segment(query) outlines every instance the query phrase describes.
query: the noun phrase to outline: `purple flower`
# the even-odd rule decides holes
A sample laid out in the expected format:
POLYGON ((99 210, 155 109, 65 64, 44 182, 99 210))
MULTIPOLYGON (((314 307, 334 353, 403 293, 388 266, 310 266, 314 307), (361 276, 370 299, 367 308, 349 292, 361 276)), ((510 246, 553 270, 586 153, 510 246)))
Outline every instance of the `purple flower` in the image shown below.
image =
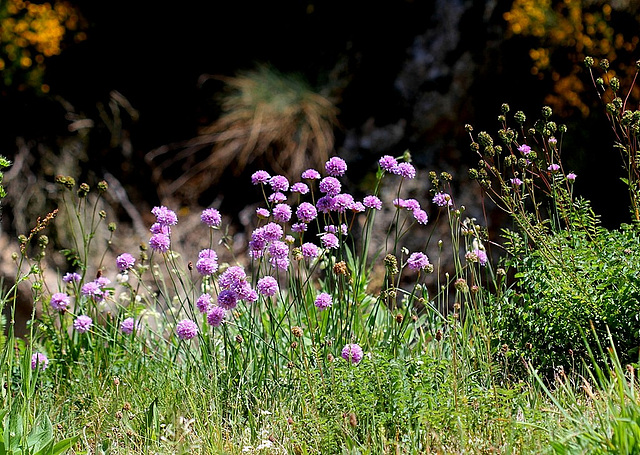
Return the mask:
POLYGON ((389 155, 384 155, 386 156, 381 157, 379 161, 379 165, 383 170, 388 172, 392 172, 398 164, 396 159, 393 157, 389 155))
POLYGON ((57 311, 64 311, 69 306, 70 302, 70 296, 65 293, 58 292, 52 295, 50 300, 50 304, 53 309, 57 311))
POLYGON ((320 179, 321 175, 320 174, 317 170, 313 169, 308 169, 301 173, 301 178, 314 180, 315 179, 320 179))
POLYGON ((407 179, 412 179, 416 176, 416 172, 414 166, 409 163, 400 163, 392 169, 392 173, 399 175, 407 179))
POLYGON ((73 272, 74 273, 69 272, 64 275, 62 279, 64 283, 75 283, 79 282, 82 278, 80 274, 73 272))
POLYGON ((278 222, 285 223, 289 221, 292 215, 292 211, 291 207, 287 204, 282 204, 277 204, 273 209, 272 212, 274 219, 278 222))
POLYGON ((365 211, 365 207, 363 203, 358 201, 352 205, 351 210, 355 212, 363 212, 365 211))
POLYGON ((577 175, 575 173, 571 172, 568 174, 567 174, 566 178, 569 182, 573 183, 577 177, 577 175))
POLYGON ((410 211, 414 211, 415 210, 420 209, 420 203, 415 199, 406 199, 404 202, 404 208, 410 211))
POLYGON ((167 236, 171 236, 171 228, 168 226, 163 225, 157 222, 150 227, 150 232, 153 234, 163 234, 167 236))
POLYGON ((210 227, 217 227, 221 225, 222 220, 220 212, 214 208, 208 208, 203 210, 201 214, 201 221, 206 225, 210 227))
POLYGON ((342 350, 341 355, 342 358, 354 364, 358 364, 362 359, 364 354, 362 348, 357 344, 346 344, 342 350))
POLYGON ((294 242, 295 244, 295 238, 291 235, 286 235, 285 238, 285 243, 292 245, 294 242))
POLYGON ((135 263, 135 259, 131 254, 127 253, 123 253, 116 258, 116 264, 118 268, 121 272, 131 269, 133 267, 135 263))
POLYGON ((552 172, 556 172, 560 170, 560 166, 556 163, 554 163, 548 166, 548 170, 552 172))
POLYGON ((330 233, 334 234, 338 234, 339 232, 343 235, 346 235, 348 232, 348 228, 346 224, 342 223, 340 227, 339 227, 335 225, 328 225, 324 227, 324 231, 330 233))
POLYGON ((208 324, 214 327, 219 327, 224 319, 225 315, 225 309, 219 306, 214 305, 208 310, 207 315, 207 320, 208 324))
POLYGON ((295 192, 304 195, 310 192, 309 188, 307 184, 300 182, 298 182, 294 184, 290 187, 291 192, 295 192))
POLYGON ((183 319, 176 324, 176 332, 178 337, 182 340, 189 340, 197 336, 198 332, 197 324, 193 321, 188 319, 183 319))
POLYGON ((317 210, 323 213, 327 213, 330 211, 332 204, 333 197, 331 196, 327 195, 318 199, 316 203, 317 210))
POLYGON ((32 370, 36 370, 38 367, 42 370, 45 370, 47 368, 49 361, 46 355, 42 353, 33 353, 31 359, 31 366, 32 370))
POLYGON ((159 252, 164 253, 168 251, 170 247, 170 239, 167 235, 163 234, 153 234, 149 241, 149 246, 154 250, 159 252))
POLYGON ((478 248, 477 247, 474 251, 478 259, 478 261, 481 266, 485 266, 487 264, 488 260, 488 259, 487 255, 485 251, 478 248))
POLYGON ((239 266, 231 266, 224 271, 219 278, 218 282, 220 286, 224 289, 229 289, 233 285, 241 281, 246 280, 246 274, 243 268, 239 266))
POLYGON ((347 210, 350 210, 355 202, 353 197, 349 194, 345 193, 341 193, 336 195, 333 197, 330 209, 339 213, 343 213, 347 210))
POLYGON ((453 205, 452 199, 450 195, 446 193, 442 192, 438 192, 434 197, 432 201, 437 205, 440 207, 448 206, 449 207, 453 205))
POLYGON ((315 300, 314 305, 321 311, 326 309, 332 306, 333 302, 332 301, 332 297, 327 293, 322 292, 318 295, 315 300))
POLYGON ((333 249, 338 248, 339 244, 339 240, 338 239, 334 234, 330 233, 327 233, 321 236, 321 242, 324 248, 331 248, 333 249))
POLYGON ((278 240, 283 237, 284 233, 283 228, 279 224, 271 222, 262 227, 264 239, 267 241, 273 241, 278 240))
POLYGON ((292 224, 291 229, 294 232, 298 233, 305 232, 307 229, 307 224, 306 224, 302 222, 300 223, 296 223, 292 224))
POLYGON ((212 302, 210 294, 201 294, 196 301, 196 306, 197 308, 200 313, 205 313, 209 310, 208 309, 212 302))
POLYGON ((430 263, 426 255, 420 252, 415 252, 410 255, 407 261, 407 266, 411 269, 415 271, 427 269, 429 267, 430 263))
POLYGON ((133 317, 128 317, 121 322, 120 327, 121 332, 127 335, 131 335, 133 333, 134 329, 137 329, 138 325, 135 321, 133 317))
POLYGON ((428 216, 426 212, 421 209, 417 209, 413 211, 413 215, 416 220, 419 224, 427 224, 428 220, 428 216))
POLYGON ((258 170, 252 174, 251 179, 253 185, 262 184, 267 183, 270 179, 271 177, 266 171, 262 170, 258 170))
POLYGON ((396 208, 405 208, 405 200, 401 198, 397 198, 393 200, 392 203, 396 208))
POLYGON ((106 286, 111 283, 111 280, 104 276, 100 276, 100 277, 95 279, 94 281, 98 284, 98 286, 102 289, 106 286))
POLYGON ((277 175, 270 178, 269 183, 271 187, 274 192, 283 192, 289 190, 289 182, 287 178, 281 175, 277 175))
POLYGON ((73 326, 76 331, 80 333, 85 333, 90 330, 93 324, 92 320, 89 316, 83 315, 78 315, 74 322, 73 326))
POLYGON ((277 241, 272 242, 269 248, 269 253, 272 257, 281 259, 288 257, 289 249, 287 244, 279 240, 275 240, 277 241))
POLYGON ((521 181, 518 177, 510 179, 510 183, 515 187, 517 187, 523 184, 522 179, 521 181))
POLYGON ((340 193, 341 189, 341 185, 339 181, 334 177, 325 177, 320 181, 319 186, 320 191, 328 196, 334 196, 340 193))
POLYGON ((325 169, 328 175, 336 177, 344 175, 347 169, 347 165, 345 161, 338 157, 331 157, 325 164, 325 169))
POLYGON ((253 292, 253 290, 250 285, 247 281, 239 281, 232 286, 230 290, 234 292, 237 300, 244 299, 249 299, 253 292))
POLYGON ((314 220, 317 216, 317 211, 313 204, 306 202, 302 202, 296 210, 296 215, 299 220, 305 223, 308 223, 314 220))
POLYGON ((278 291, 278 284, 275 278, 271 276, 266 276, 258 280, 257 287, 257 291, 261 294, 268 297, 274 296, 278 291))
POLYGON ((229 289, 224 289, 218 294, 217 298, 218 306, 228 310, 234 309, 237 305, 238 296, 235 292, 229 289))
POLYGON ((288 257, 271 257, 269 260, 270 265, 281 270, 287 270, 290 264, 290 261, 288 257))
POLYGON ((164 206, 155 206, 151 211, 156 217, 157 221, 160 225, 167 226, 176 225, 178 221, 177 215, 171 210, 164 206))
POLYGON ((518 151, 520 151, 523 155, 527 156, 530 152, 531 154, 531 147, 525 144, 524 144, 519 147, 518 146, 518 151))
POLYGON ((269 195, 268 199, 269 203, 281 203, 286 201, 288 197, 281 192, 275 192, 270 195, 269 195))
POLYGON ((257 208, 256 211, 258 218, 263 219, 267 219, 270 215, 270 213, 268 209, 264 208, 257 208))
POLYGON ((550 145, 554 146, 556 145, 558 141, 556 140, 558 139, 553 136, 550 136, 548 140, 549 144, 552 144, 550 145))
POLYGON ((199 258, 196 264, 196 269, 201 275, 206 276, 214 274, 218 269, 218 265, 217 260, 209 257, 199 258))
POLYGON ((364 198, 363 201, 364 206, 370 208, 378 210, 382 210, 382 204, 381 200, 376 196, 370 195, 364 198))
POLYGON ((82 295, 98 300, 102 300, 104 297, 103 292, 100 286, 96 281, 92 281, 87 283, 82 286, 81 291, 82 295))
POLYGON ((310 258, 316 258, 319 254, 319 249, 315 244, 309 242, 305 243, 301 246, 301 251, 304 257, 309 259, 310 258))

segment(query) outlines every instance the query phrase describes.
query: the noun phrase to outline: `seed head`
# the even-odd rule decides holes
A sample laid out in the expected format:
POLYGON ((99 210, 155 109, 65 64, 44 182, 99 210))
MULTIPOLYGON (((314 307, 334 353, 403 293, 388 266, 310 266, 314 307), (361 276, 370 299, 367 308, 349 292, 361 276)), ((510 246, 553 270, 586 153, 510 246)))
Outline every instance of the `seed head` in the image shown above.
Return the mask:
POLYGON ((587 68, 591 68, 594 64, 594 60, 593 57, 589 56, 586 56, 584 60, 584 63, 587 68))
POLYGON ((82 183, 79 187, 78 191, 77 192, 79 197, 82 198, 86 197, 90 190, 90 188, 88 184, 86 183, 82 183))
POLYGON ((297 326, 293 326, 291 329, 292 333, 294 336, 299 338, 303 336, 303 330, 301 327, 297 326))
POLYGON ((601 59, 599 63, 599 65, 605 72, 607 71, 609 67, 609 63, 608 59, 601 59))
POLYGON ((333 270, 334 274, 339 275, 346 275, 348 271, 346 263, 343 261, 339 261, 341 262, 337 262, 333 267, 333 270))

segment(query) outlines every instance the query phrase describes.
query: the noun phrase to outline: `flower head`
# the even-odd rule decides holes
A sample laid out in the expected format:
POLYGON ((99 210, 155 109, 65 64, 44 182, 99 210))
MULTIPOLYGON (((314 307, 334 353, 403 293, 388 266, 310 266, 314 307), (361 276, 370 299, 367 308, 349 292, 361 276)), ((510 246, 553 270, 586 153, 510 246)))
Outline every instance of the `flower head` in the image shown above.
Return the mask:
POLYGON ((238 295, 233 291, 229 289, 223 289, 218 295, 217 300, 218 306, 229 310, 234 309, 237 305, 238 295))
POLYGON ((152 224, 150 228, 150 232, 153 234, 163 234, 167 236, 171 236, 171 230, 170 226, 166 226, 157 222, 153 224, 152 224))
POLYGON ((188 319, 183 319, 176 324, 176 332, 178 337, 182 340, 189 340, 197 336, 198 332, 198 328, 197 324, 193 321, 188 319))
POLYGON ((253 185, 263 184, 268 182, 270 180, 271 176, 266 171, 262 170, 258 170, 252 174, 251 179, 253 185))
POLYGON ((339 240, 338 239, 334 234, 330 233, 327 233, 321 236, 321 242, 324 248, 331 248, 333 249, 338 248, 339 244, 339 240))
POLYGON ((307 224, 303 222, 299 223, 296 223, 292 224, 291 228, 292 232, 301 233, 301 232, 305 232, 307 229, 307 224))
POLYGON ((196 301, 196 306, 199 312, 201 313, 205 313, 207 312, 209 307, 212 303, 211 295, 207 293, 208 294, 204 294, 200 295, 196 301))
POLYGON ((93 324, 92 320, 89 316, 83 315, 78 315, 74 322, 73 326, 76 331, 80 333, 85 333, 90 330, 93 324))
POLYGON ((522 154, 526 156, 530 153, 531 153, 531 147, 525 144, 522 145, 518 147, 518 149, 522 154))
POLYGON ((286 201, 287 200, 287 196, 281 192, 277 191, 269 195, 268 198, 269 203, 281 203, 286 201))
POLYGON ((275 278, 271 276, 266 276, 258 280, 257 287, 257 291, 261 294, 268 297, 274 296, 278 291, 278 284, 275 278))
POLYGON ((105 297, 100 285, 95 281, 85 283, 80 290, 82 295, 92 298, 96 300, 101 300, 105 297))
POLYGON ((328 175, 336 177, 341 176, 345 173, 347 169, 347 165, 345 161, 338 157, 331 157, 325 164, 325 169, 328 175))
POLYGON ((273 208, 272 212, 274 219, 278 222, 285 223, 289 221, 291 217, 292 213, 292 209, 288 204, 280 203, 273 208))
POLYGON ((38 353, 33 353, 31 359, 31 366, 32 370, 36 370, 38 368, 42 369, 40 370, 44 370, 47 368, 49 361, 46 355, 42 353, 36 352, 38 353))
POLYGON ((432 202, 440 207, 445 207, 445 206, 449 207, 453 205, 452 199, 450 195, 446 193, 442 192, 440 192, 435 195, 432 202))
POLYGON ((314 180, 316 179, 320 179, 321 175, 320 174, 317 170, 313 169, 308 169, 301 173, 301 178, 306 179, 314 180))
POLYGON ((50 304, 53 309, 57 311, 64 311, 69 306, 70 302, 70 296, 65 293, 57 292, 59 293, 54 293, 51 297, 50 304))
POLYGON ((566 176, 566 178, 567 180, 572 183, 576 180, 577 176, 575 173, 571 172, 566 176))
POLYGON ((330 210, 335 211, 339 213, 343 213, 347 210, 351 210, 355 202, 353 196, 347 193, 341 193, 336 195, 332 198, 331 203, 330 210))
POLYGON ((552 172, 556 172, 560 170, 560 166, 556 163, 554 163, 548 166, 548 170, 552 172))
POLYGON ((225 315, 225 309, 219 306, 213 306, 210 307, 207 313, 207 320, 208 324, 214 327, 219 327, 224 319, 225 315))
POLYGON ((384 155, 386 156, 381 157, 379 161, 379 164, 382 170, 389 172, 392 172, 394 168, 398 165, 397 160, 393 157, 389 155, 384 155))
POLYGON ((320 181, 319 186, 320 191, 328 196, 334 196, 340 193, 341 189, 341 183, 334 177, 329 176, 324 178, 320 181))
POLYGON ((317 247, 314 243, 307 242, 301 245, 301 251, 304 258, 310 259, 315 258, 319 255, 320 252, 318 246, 317 247))
POLYGON ((302 202, 296 210, 296 215, 299 220, 304 223, 309 223, 314 220, 317 216, 317 211, 313 204, 306 202, 302 202))
POLYGON ((128 317, 121 322, 120 327, 121 332, 127 335, 131 335, 135 329, 137 329, 138 325, 135 321, 133 317, 128 317))
POLYGON ((257 208, 256 210, 256 214, 258 218, 263 219, 267 219, 270 215, 270 213, 268 209, 264 208, 257 208))
POLYGON ((417 209, 413 211, 413 215, 416 221, 420 224, 427 224, 428 220, 428 216, 426 212, 421 209, 417 209))
POLYGON ((515 177, 515 178, 510 179, 510 183, 515 187, 518 187, 522 185, 524 183, 519 178, 515 177))
POLYGON ((81 275, 75 272, 72 273, 70 272, 64 275, 62 279, 64 283, 76 283, 80 281, 82 277, 81 276, 81 275))
POLYGON ((416 173, 414 166, 409 163, 404 162, 399 164, 393 168, 391 172, 397 175, 399 175, 406 179, 412 179, 415 177, 416 173))
POLYGON ((369 196, 364 197, 363 202, 364 206, 370 208, 378 210, 382 210, 382 202, 378 197, 373 195, 369 195, 369 196))
POLYGON ((210 227, 217 227, 221 225, 222 220, 220 212, 214 208, 208 208, 203 210, 201 214, 201 221, 206 225, 210 227))
POLYGON ((314 305, 320 310, 324 310, 332 306, 332 304, 333 304, 331 295, 328 294, 323 292, 318 295, 315 300, 314 305))
POLYGON ((170 247, 170 238, 164 234, 159 233, 152 235, 149 241, 149 246, 154 250, 159 252, 164 253, 168 251, 170 247))
POLYGON ((427 256, 420 252, 415 252, 410 255, 407 261, 407 266, 414 271, 423 270, 427 269, 429 267, 430 263, 427 256))
POLYGON ((274 192, 283 192, 289 190, 289 182, 287 178, 281 175, 277 175, 270 178, 269 183, 271 187, 274 192))
POLYGON ((178 220, 177 215, 171 210, 164 206, 155 206, 151 211, 156 217, 157 221, 160 225, 167 226, 176 225, 178 220))
POLYGON ((309 188, 307 184, 300 182, 298 182, 294 184, 290 187, 291 192, 295 192, 303 195, 309 193, 309 188))
POLYGON ((354 364, 358 364, 362 359, 364 354, 362 348, 357 344, 346 344, 342 350, 341 354, 342 358, 354 364))
POLYGON ((116 258, 116 264, 119 270, 123 272, 130 269, 134 266, 135 262, 135 258, 131 254, 127 253, 123 253, 116 258))

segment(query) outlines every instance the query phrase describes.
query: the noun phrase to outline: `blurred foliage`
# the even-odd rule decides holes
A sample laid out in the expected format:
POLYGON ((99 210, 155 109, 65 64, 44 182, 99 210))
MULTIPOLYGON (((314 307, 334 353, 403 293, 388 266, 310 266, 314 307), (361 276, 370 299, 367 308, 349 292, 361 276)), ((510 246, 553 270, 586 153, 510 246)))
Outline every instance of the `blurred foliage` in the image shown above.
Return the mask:
POLYGON ((86 36, 84 30, 86 26, 82 18, 74 7, 65 1, 38 3, 20 0, 5 0, 0 3, 0 70, 2 85, 9 87, 17 87, 20 91, 30 87, 44 93, 49 91, 48 85, 42 82, 47 59, 61 53, 65 40, 70 38, 77 42, 84 40, 86 36))
POLYGON ((545 102, 554 108, 554 112, 562 116, 567 116, 578 112, 584 116, 588 115, 591 107, 580 96, 586 88, 580 76, 580 64, 587 55, 611 61, 630 62, 630 64, 619 63, 616 68, 611 68, 612 76, 618 74, 619 79, 630 79, 636 71, 632 55, 636 50, 639 41, 637 24, 640 19, 640 7, 636 2, 624 1, 613 2, 597 0, 592 1, 574 0, 515 0, 510 10, 503 15, 507 25, 507 37, 520 36, 528 40, 531 47, 528 52, 532 62, 531 73, 543 79, 550 79, 552 83, 552 92, 546 97, 545 102))

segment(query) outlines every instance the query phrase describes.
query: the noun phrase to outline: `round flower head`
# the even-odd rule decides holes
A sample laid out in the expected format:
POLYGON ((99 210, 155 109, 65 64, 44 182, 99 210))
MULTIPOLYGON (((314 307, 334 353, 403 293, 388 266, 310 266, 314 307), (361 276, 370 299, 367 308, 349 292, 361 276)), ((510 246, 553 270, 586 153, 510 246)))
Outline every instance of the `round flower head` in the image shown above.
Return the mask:
POLYGON ((301 233, 307 231, 307 224, 302 222, 300 223, 296 223, 292 224, 291 228, 292 232, 301 233))
POLYGON ((197 336, 198 332, 198 328, 196 323, 188 319, 183 319, 177 323, 176 328, 176 332, 178 337, 182 340, 189 340, 197 336))
POLYGON ((261 294, 268 297, 274 296, 278 291, 278 284, 275 278, 270 276, 266 276, 258 280, 257 287, 257 291, 261 294))
POLYGON ((317 210, 323 213, 327 213, 330 211, 332 204, 333 197, 328 195, 325 195, 317 200, 316 204, 317 210))
POLYGON ((319 186, 320 191, 325 194, 329 196, 334 196, 340 193, 341 189, 341 183, 334 177, 325 177, 320 181, 319 186))
POLYGON ((531 153, 531 147, 525 144, 522 145, 518 147, 518 149, 522 154, 526 156, 531 153))
POLYGON ((176 225, 178 220, 176 213, 164 206, 155 206, 151 211, 156 217, 157 221, 160 225, 167 226, 176 225))
POLYGON ((331 233, 326 233, 328 234, 324 234, 321 238, 321 244, 322 242, 324 248, 331 248, 333 249, 338 248, 339 244, 339 240, 338 239, 335 235, 331 233))
POLYGON ((207 320, 208 324, 214 327, 219 327, 224 319, 225 315, 225 309, 219 306, 214 305, 208 310, 207 315, 207 320))
POLYGON ((522 179, 521 181, 518 177, 510 179, 510 183, 515 187, 517 187, 523 184, 522 179))
POLYGON ((420 203, 415 199, 407 199, 405 200, 404 201, 404 208, 410 211, 414 211, 415 210, 420 209, 420 203))
POLYGON ((327 293, 320 293, 316 298, 314 303, 316 307, 320 310, 324 310, 332 306, 333 302, 332 301, 332 297, 327 293))
POLYGON ((342 358, 354 364, 358 364, 362 359, 364 354, 362 348, 357 344, 346 344, 342 350, 341 354, 342 358))
POLYGON ((397 160, 393 157, 389 155, 384 155, 386 156, 381 157, 379 161, 379 164, 382 170, 389 172, 392 172, 394 168, 398 165, 397 160))
POLYGON ((560 170, 560 166, 556 163, 554 163, 548 166, 548 170, 552 172, 556 172, 560 170))
POLYGON ((267 241, 273 241, 278 240, 282 238, 284 234, 283 228, 279 224, 271 222, 262 227, 264 239, 267 241))
POLYGON ((206 225, 210 227, 217 227, 221 225, 222 220, 220 212, 214 208, 208 208, 203 210, 201 214, 201 221, 206 225))
POLYGON ((33 353, 31 359, 31 366, 32 370, 37 370, 35 369, 40 368, 41 370, 45 370, 47 368, 49 361, 46 355, 42 353, 33 353))
POLYGON ((275 192, 270 195, 269 195, 268 199, 269 203, 281 203, 286 201, 288 197, 281 192, 275 192))
POLYGON ((131 254, 127 253, 123 253, 116 258, 116 264, 118 268, 121 272, 131 269, 133 267, 135 263, 135 259, 131 254))
POLYGON ((268 182, 269 181, 271 177, 267 172, 263 170, 259 170, 252 174, 251 178, 252 184, 256 185, 259 184, 264 184, 268 182))
POLYGON ((81 279, 82 278, 80 274, 73 272, 72 274, 71 272, 65 274, 62 279, 64 283, 78 283, 81 279))
POLYGON ((420 252, 415 252, 410 255, 407 261, 407 266, 414 271, 427 269, 430 264, 427 256, 420 252))
POLYGON ((268 209, 264 208, 257 208, 256 210, 256 214, 259 219, 267 219, 270 215, 270 213, 268 209))
POLYGON ((270 265, 281 270, 287 270, 290 264, 290 261, 288 257, 271 257, 269 260, 270 265))
POLYGON ((171 236, 171 228, 168 226, 163 225, 157 222, 153 224, 152 224, 150 228, 150 232, 153 234, 163 234, 167 236, 171 236))
POLYGON ((306 202, 302 202, 296 210, 296 215, 299 220, 304 223, 309 223, 314 220, 317 216, 317 212, 316 208, 313 204, 306 202))
POLYGON ((308 242, 306 243, 305 243, 301 246, 301 250, 303 257, 309 259, 316 258, 319 254, 320 252, 318 246, 312 243, 308 242))
POLYGON ((338 157, 331 157, 325 164, 325 169, 328 175, 336 177, 344 175, 347 169, 347 165, 345 161, 338 157))
POLYGON ((170 239, 167 235, 158 233, 160 234, 153 234, 149 241, 149 246, 155 251, 159 252, 164 253, 168 251, 170 247, 170 239))
POLYGON ((120 327, 121 332, 127 335, 131 335, 133 332, 135 328, 136 330, 138 325, 135 321, 133 317, 128 317, 121 322, 120 327))
POLYGON ((568 174, 567 174, 566 178, 569 182, 573 183, 577 177, 577 175, 575 173, 571 172, 568 174))
POLYGON ((428 220, 428 216, 426 212, 421 209, 417 209, 413 211, 413 215, 416 220, 419 224, 427 224, 428 220))
POLYGON ((271 187, 274 192, 283 192, 288 190, 290 185, 288 179, 281 175, 277 175, 272 177, 269 181, 271 187))
POLYGON ((290 187, 291 192, 295 192, 303 195, 309 193, 309 188, 307 184, 300 182, 298 182, 294 184, 290 187))
POLYGON ((474 252, 478 259, 478 263, 482 266, 486 265, 488 261, 488 257, 485 251, 478 248, 477 247, 474 251, 474 252))
POLYGON ((278 258, 284 258, 288 257, 289 249, 286 243, 279 240, 275 240, 277 241, 272 242, 269 248, 269 253, 271 257, 278 258))
POLYGON ((196 264, 196 268, 199 273, 204 276, 213 274, 218 270, 217 255, 214 250, 208 249, 203 249, 199 254, 199 258, 196 264))
POLYGON ((317 170, 313 169, 308 169, 301 173, 301 178, 306 179, 314 180, 315 179, 320 179, 321 175, 320 174, 317 170))
POLYGON ((362 201, 365 207, 374 209, 379 210, 383 209, 382 208, 382 201, 376 196, 370 195, 365 197, 362 201))
POLYGON ((395 167, 394 167, 392 171, 393 173, 401 176, 406 179, 412 179, 416 176, 416 172, 414 166, 409 163, 400 163, 395 167))
POLYGON ((450 195, 441 191, 434 196, 433 200, 432 200, 434 204, 438 205, 439 207, 443 207, 447 206, 449 207, 453 205, 452 199, 450 195))
POLYGON ((273 215, 275 221, 285 223, 289 221, 292 215, 292 211, 291 207, 287 204, 280 203, 275 206, 272 211, 273 215))
POLYGON ((199 312, 202 313, 206 313, 212 302, 211 297, 209 294, 202 294, 196 301, 196 306, 199 312))
POLYGON ((225 309, 230 310, 234 309, 237 305, 238 296, 235 292, 229 289, 227 289, 220 291, 217 298, 218 306, 219 306, 225 309))
POLYGON ((78 315, 74 322, 73 326, 76 331, 80 333, 85 333, 90 330, 93 324, 92 320, 89 316, 83 315, 78 315))
POLYGON ((58 292, 60 293, 54 293, 51 297, 50 304, 53 309, 57 311, 64 311, 69 306, 70 302, 70 296, 65 293, 58 292))
POLYGON ((229 289, 231 286, 236 285, 240 282, 246 280, 246 274, 243 268, 239 266, 231 266, 224 271, 219 278, 218 282, 220 286, 224 289, 229 289))
POLYGON ((365 211, 365 207, 363 203, 358 201, 352 205, 351 210, 358 213, 363 212, 365 211))
POLYGON ((347 210, 351 210, 355 202, 353 196, 344 192, 333 197, 330 209, 339 213, 343 213, 347 210))
POLYGON ((87 283, 82 286, 81 290, 81 294, 88 297, 98 300, 102 300, 104 296, 103 291, 100 286, 96 281, 92 281, 87 283))

